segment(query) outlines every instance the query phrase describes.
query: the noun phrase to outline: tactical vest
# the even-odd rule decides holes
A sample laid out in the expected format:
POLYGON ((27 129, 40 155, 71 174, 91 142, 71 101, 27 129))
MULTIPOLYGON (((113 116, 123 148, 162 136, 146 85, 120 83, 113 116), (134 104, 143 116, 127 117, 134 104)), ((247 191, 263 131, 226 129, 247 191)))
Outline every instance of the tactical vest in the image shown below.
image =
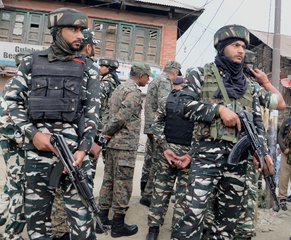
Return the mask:
POLYGON ((186 89, 179 90, 181 91, 174 90, 170 93, 167 99, 166 107, 165 128, 164 132, 167 142, 172 143, 188 146, 190 146, 192 140, 194 123, 193 122, 183 118, 183 113, 185 104, 193 100, 197 100, 197 94, 186 89))
POLYGON ((31 79, 30 94, 28 100, 28 115, 31 120, 36 122, 45 121, 78 122, 82 114, 82 108, 81 95, 82 87, 81 89, 85 68, 84 59, 78 58, 79 61, 69 61, 65 62, 61 61, 48 62, 47 55, 41 54, 44 52, 40 52, 33 55, 33 61, 31 73, 31 79))
MULTIPOLYGON (((239 99, 229 99, 230 103, 227 104, 225 99, 220 99, 214 98, 214 95, 219 88, 223 94, 223 89, 220 88, 218 81, 222 81, 222 77, 219 79, 216 78, 214 71, 219 73, 217 68, 215 64, 211 63, 212 64, 207 64, 204 68, 204 87, 202 88, 201 97, 203 101, 207 101, 209 102, 221 104, 227 107, 233 111, 237 113, 243 110, 252 111, 253 98, 252 95, 252 86, 250 80, 246 78, 247 84, 247 89, 244 95, 239 99)), ((216 118, 214 122, 210 126, 208 125, 209 129, 205 131, 205 124, 198 124, 197 132, 201 139, 201 132, 207 133, 208 136, 203 136, 203 138, 210 138, 216 140, 223 140, 235 143, 238 139, 238 131, 234 128, 226 127, 222 122, 221 118, 216 118)))

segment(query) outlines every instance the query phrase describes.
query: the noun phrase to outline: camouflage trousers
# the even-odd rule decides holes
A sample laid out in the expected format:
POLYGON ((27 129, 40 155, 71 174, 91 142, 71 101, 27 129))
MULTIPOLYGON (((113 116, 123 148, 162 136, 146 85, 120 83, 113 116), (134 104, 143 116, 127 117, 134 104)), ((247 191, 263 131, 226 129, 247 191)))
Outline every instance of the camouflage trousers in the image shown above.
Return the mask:
POLYGON ((142 182, 146 183, 144 190, 141 194, 143 198, 150 199, 151 199, 152 195, 154 181, 154 177, 156 170, 155 162, 157 161, 157 149, 156 142, 152 139, 148 138, 146 143, 145 156, 142 171, 141 184, 142 182))
POLYGON ((121 150, 117 149, 107 148, 106 153, 105 160, 104 175, 102 184, 99 195, 99 206, 101 210, 106 210, 112 208, 113 213, 121 214, 125 214, 130 205, 128 205, 132 194, 133 184, 133 178, 137 151, 125 150, 121 150))
POLYGON ((5 222, 3 221, 4 225, 5 223, 4 239, 11 239, 16 240, 23 239, 20 234, 22 233, 26 223, 24 215, 24 205, 23 207, 24 195, 24 151, 16 147, 16 143, 8 140, 5 144, 7 148, 2 144, 5 142, 1 142, 1 146, 3 153, 3 157, 5 161, 6 165, 6 180, 4 188, 8 196, 7 214, 7 218, 5 222))
POLYGON ((235 237, 241 239, 245 239, 256 236, 255 229, 256 208, 257 204, 257 195, 258 187, 257 189, 258 174, 252 160, 248 160, 247 166, 246 179, 246 185, 243 197, 242 208, 236 229, 235 230, 235 237))
POLYGON ((204 225, 204 221, 208 202, 210 198, 214 195, 214 221, 209 233, 209 239, 233 239, 234 230, 236 226, 241 208, 242 197, 245 185, 246 161, 242 161, 236 166, 227 165, 227 156, 220 153, 215 153, 210 147, 206 148, 200 147, 195 154, 190 168, 188 186, 186 194, 186 207, 183 215, 173 227, 171 239, 179 240, 184 239, 198 240, 202 239, 204 225))
MULTIPOLYGON (((158 153, 157 157, 158 161, 156 162, 157 168, 154 180, 153 194, 151 200, 151 205, 149 210, 148 219, 148 223, 149 227, 158 226, 163 225, 165 216, 167 212, 171 196, 172 196, 175 183, 176 182, 175 202, 172 222, 173 226, 177 221, 182 216, 184 207, 183 207, 187 184, 188 182, 188 168, 184 169, 179 169, 175 166, 171 166, 164 157, 162 149, 158 146, 158 153)), ((187 152, 187 148, 179 146, 180 147, 172 147, 175 145, 171 144, 171 149, 178 155, 182 155, 187 152)))
MULTIPOLYGON (((51 218, 52 206, 54 199, 54 190, 49 184, 50 174, 54 165, 58 160, 52 153, 33 150, 28 150, 26 153, 25 166, 26 185, 25 194, 25 214, 27 222, 27 228, 30 239, 47 240, 52 238, 52 227, 51 218)), ((94 222, 93 220, 91 211, 84 205, 78 193, 67 176, 63 175, 60 182, 60 186, 62 190, 62 197, 65 205, 65 209, 67 214, 71 240, 77 240, 82 239, 95 240, 94 222)), ((91 185, 91 171, 88 157, 85 157, 81 166, 88 175, 88 181, 91 185)))
POLYGON ((52 224, 52 230, 53 236, 59 238, 63 236, 64 234, 69 232, 69 227, 67 221, 68 221, 66 212, 65 211, 65 206, 64 202, 62 198, 62 190, 61 188, 57 188, 55 192, 54 200, 53 203, 51 216, 52 224))

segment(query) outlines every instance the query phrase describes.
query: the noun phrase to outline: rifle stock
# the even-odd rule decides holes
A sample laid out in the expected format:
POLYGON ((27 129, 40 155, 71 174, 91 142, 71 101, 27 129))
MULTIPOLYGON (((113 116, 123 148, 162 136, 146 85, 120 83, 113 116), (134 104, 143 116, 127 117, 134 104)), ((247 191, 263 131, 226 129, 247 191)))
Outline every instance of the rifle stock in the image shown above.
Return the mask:
POLYGON ((234 160, 241 152, 247 150, 239 148, 242 146, 246 148, 248 141, 252 151, 259 161, 259 164, 263 174, 266 184, 269 188, 271 192, 271 195, 275 204, 273 208, 274 211, 280 211, 280 205, 278 199, 276 195, 276 186, 271 173, 269 170, 267 165, 265 161, 265 156, 269 155, 267 149, 262 141, 258 136, 258 133, 254 124, 252 115, 246 111, 242 111, 238 113, 239 117, 246 135, 244 136, 242 141, 237 143, 234 147, 231 153, 228 158, 228 163, 233 164, 237 164, 239 160, 234 160))
POLYGON ((87 181, 85 172, 81 167, 77 166, 73 166, 74 159, 73 155, 67 145, 63 136, 58 134, 53 134, 51 138, 51 142, 58 152, 58 156, 63 165, 63 167, 67 170, 69 178, 74 186, 77 190, 85 206, 91 208, 94 215, 97 223, 102 230, 106 235, 108 229, 103 225, 98 215, 100 211, 96 203, 91 189, 87 181))

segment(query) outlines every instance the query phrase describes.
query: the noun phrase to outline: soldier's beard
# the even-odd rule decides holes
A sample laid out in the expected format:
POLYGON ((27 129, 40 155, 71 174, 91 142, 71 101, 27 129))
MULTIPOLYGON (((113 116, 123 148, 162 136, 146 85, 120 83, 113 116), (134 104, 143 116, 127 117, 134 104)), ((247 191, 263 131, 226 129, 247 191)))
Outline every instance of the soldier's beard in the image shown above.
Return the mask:
POLYGON ((81 50, 80 47, 81 49, 81 45, 80 43, 78 47, 74 47, 73 44, 75 43, 71 43, 69 44, 68 42, 68 45, 71 51, 80 51, 81 50))

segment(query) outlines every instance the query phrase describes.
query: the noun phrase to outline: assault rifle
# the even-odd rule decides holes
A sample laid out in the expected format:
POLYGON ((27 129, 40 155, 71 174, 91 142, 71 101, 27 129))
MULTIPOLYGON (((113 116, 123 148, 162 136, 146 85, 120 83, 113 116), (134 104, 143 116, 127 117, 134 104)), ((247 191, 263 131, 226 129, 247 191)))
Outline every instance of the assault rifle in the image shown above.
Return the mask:
POLYGON ((280 210, 280 206, 275 190, 276 190, 276 186, 271 174, 265 161, 265 157, 269 154, 263 142, 258 136, 258 134, 253 122, 253 118, 251 114, 246 111, 242 111, 238 113, 238 115, 241 121, 245 134, 235 145, 232 150, 228 158, 228 164, 237 164, 240 160, 240 156, 247 151, 251 146, 251 150, 259 161, 259 165, 262 171, 266 184, 270 189, 273 200, 275 204, 273 210, 277 212, 280 210))
MULTIPOLYGON (((73 155, 69 149, 67 145, 63 136, 58 134, 53 134, 51 138, 51 144, 55 147, 57 151, 62 164, 61 172, 63 170, 63 166, 68 172, 69 178, 74 186, 77 190, 85 206, 91 208, 95 217, 96 217, 96 221, 101 230, 106 234, 108 229, 103 225, 98 215, 100 211, 94 199, 93 193, 88 184, 86 179, 86 175, 84 171, 81 167, 77 166, 73 166, 74 159, 73 155)), ((59 185, 54 182, 53 178, 51 178, 52 182, 50 185, 54 186, 59 185)))

